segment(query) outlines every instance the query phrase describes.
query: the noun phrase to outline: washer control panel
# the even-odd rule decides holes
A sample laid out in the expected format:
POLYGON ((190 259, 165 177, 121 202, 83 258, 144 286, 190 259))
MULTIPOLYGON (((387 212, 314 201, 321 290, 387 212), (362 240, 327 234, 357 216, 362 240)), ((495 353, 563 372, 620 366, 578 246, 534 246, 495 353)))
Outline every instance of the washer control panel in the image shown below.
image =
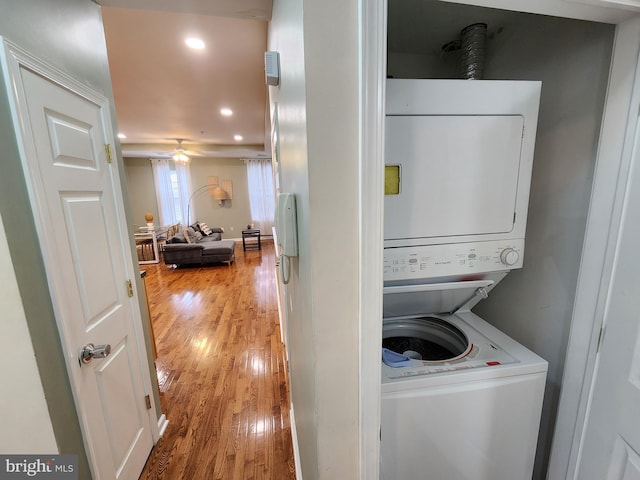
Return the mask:
POLYGON ((388 281, 429 278, 456 275, 470 275, 523 267, 524 239, 506 241, 493 241, 469 243, 384 248, 384 281, 388 281))

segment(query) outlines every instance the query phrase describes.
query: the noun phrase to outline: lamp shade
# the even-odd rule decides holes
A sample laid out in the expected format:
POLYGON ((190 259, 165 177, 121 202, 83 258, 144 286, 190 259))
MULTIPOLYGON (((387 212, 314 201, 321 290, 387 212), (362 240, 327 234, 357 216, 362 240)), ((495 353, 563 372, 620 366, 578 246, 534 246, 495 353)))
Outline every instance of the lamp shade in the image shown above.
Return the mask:
POLYGON ((213 196, 215 200, 225 200, 226 198, 226 192, 220 187, 218 186, 214 188, 213 192, 213 196))

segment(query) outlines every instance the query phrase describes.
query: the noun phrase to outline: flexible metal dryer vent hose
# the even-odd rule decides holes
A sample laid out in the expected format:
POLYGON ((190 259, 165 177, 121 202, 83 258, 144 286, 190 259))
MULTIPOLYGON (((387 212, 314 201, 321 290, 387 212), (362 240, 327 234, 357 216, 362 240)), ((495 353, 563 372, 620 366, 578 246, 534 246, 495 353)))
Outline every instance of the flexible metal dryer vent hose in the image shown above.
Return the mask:
POLYGON ((461 71, 460 78, 465 79, 482 79, 484 66, 486 37, 487 31, 487 25, 484 23, 477 23, 465 27, 461 32, 461 71))

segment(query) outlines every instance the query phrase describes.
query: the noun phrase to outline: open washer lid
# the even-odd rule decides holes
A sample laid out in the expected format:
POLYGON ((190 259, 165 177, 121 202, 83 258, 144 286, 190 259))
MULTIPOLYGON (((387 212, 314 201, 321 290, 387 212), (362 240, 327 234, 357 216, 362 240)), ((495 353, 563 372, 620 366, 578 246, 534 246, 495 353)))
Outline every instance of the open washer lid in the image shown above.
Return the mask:
POLYGON ((488 296, 489 291, 507 274, 503 273, 493 277, 480 280, 448 282, 443 283, 418 284, 387 286, 383 288, 383 318, 387 318, 414 315, 446 313, 453 313, 460 310, 469 310, 480 301, 488 296))

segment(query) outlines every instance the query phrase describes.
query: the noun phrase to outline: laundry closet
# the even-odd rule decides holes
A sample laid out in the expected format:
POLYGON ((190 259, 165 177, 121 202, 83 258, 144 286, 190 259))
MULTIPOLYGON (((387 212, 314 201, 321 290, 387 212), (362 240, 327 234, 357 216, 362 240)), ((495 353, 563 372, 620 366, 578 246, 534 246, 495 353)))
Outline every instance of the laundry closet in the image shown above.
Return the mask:
POLYGON ((448 3, 431 0, 388 0, 387 76, 396 79, 460 79, 459 33, 467 26, 479 23, 487 25, 482 79, 488 80, 529 80, 542 82, 526 230, 526 250, 523 268, 514 270, 491 291, 488 297, 473 308, 473 312, 547 361, 548 370, 533 479, 545 479, 556 417, 592 186, 615 33, 614 25, 448 3))

